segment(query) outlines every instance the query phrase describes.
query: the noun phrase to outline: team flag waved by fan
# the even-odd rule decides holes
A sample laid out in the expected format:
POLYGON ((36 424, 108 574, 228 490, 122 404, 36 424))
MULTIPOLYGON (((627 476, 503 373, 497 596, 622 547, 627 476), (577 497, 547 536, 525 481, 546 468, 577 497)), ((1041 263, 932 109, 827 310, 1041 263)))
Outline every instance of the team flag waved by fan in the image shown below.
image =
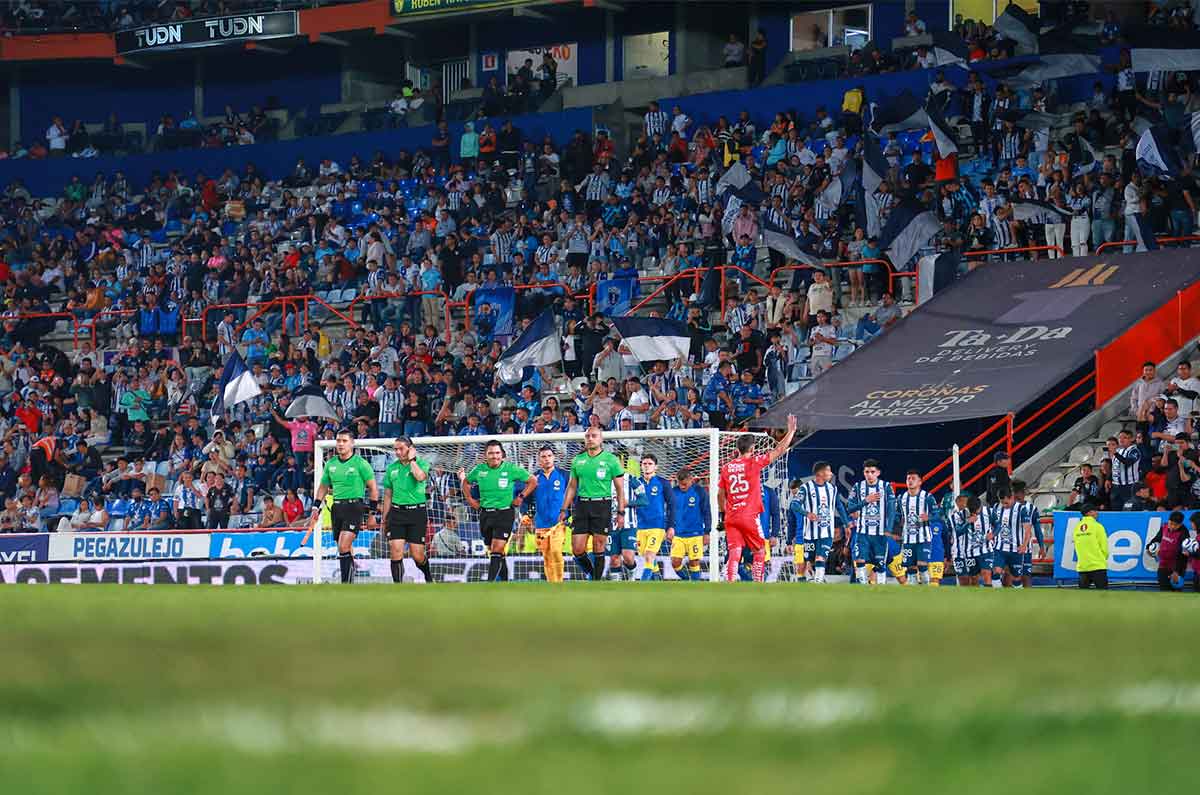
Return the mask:
POLYGON ((225 411, 235 405, 252 399, 261 394, 261 390, 241 355, 235 350, 226 361, 211 408, 211 420, 215 425, 224 415, 225 411))
POLYGON ((497 364, 502 367, 514 368, 535 367, 558 363, 562 360, 561 343, 552 309, 548 308, 531 323, 503 353, 497 364))
POLYGON ((1142 133, 1137 143, 1135 153, 1137 166, 1144 175, 1155 176, 1169 180, 1179 175, 1183 165, 1179 154, 1170 142, 1170 132, 1167 127, 1160 125, 1149 128, 1142 133))
POLYGON ((880 246, 888 255, 896 270, 904 270, 912 258, 939 230, 941 225, 934 213, 924 209, 914 201, 898 204, 892 211, 880 237, 880 246))
POLYGON ((656 318, 627 316, 612 319, 612 323, 631 352, 639 362, 662 360, 686 359, 690 350, 690 336, 685 322, 656 318))

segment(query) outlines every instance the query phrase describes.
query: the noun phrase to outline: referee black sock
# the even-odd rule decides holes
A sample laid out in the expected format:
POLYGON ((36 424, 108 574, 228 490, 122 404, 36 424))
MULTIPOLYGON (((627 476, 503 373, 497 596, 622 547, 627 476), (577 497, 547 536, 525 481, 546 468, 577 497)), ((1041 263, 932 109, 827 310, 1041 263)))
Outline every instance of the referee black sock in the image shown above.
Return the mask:
POLYGON ((592 563, 592 559, 588 553, 582 553, 584 554, 574 555, 574 559, 577 565, 588 578, 592 578, 594 569, 592 563))
POLYGON ((488 579, 489 582, 499 581, 500 576, 500 572, 504 562, 504 556, 500 553, 491 553, 489 562, 488 579))
POLYGON ((424 575, 426 583, 432 584, 434 582, 427 559, 420 562, 416 562, 414 558, 414 563, 418 569, 424 575))
POLYGON ((339 562, 341 577, 341 583, 348 584, 353 582, 353 576, 354 564, 351 552, 339 553, 339 562))
POLYGON ((603 581, 605 576, 606 571, 607 557, 602 553, 593 553, 593 581, 603 581))
POLYGON ((402 583, 403 579, 403 561, 392 560, 390 563, 392 578, 394 583, 402 583))

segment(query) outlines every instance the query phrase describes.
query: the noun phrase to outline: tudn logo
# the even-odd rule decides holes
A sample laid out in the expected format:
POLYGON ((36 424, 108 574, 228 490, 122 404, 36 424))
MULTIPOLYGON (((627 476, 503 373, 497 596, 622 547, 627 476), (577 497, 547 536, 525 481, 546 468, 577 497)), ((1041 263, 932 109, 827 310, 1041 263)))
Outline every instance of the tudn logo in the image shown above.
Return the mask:
POLYGON ((1120 290, 1119 286, 1105 284, 1118 270, 1119 266, 1100 263, 1087 269, 1076 268, 1046 289, 1015 294, 1013 298, 1020 301, 995 321, 1001 324, 1025 324, 1064 320, 1081 308, 1092 298, 1120 290))

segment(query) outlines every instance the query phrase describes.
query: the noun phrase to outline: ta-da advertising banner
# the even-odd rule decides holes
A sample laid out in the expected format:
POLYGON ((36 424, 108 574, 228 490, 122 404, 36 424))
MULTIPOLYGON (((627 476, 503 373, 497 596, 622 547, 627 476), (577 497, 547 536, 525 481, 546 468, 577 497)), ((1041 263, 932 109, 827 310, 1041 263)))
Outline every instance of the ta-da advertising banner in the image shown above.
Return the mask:
MULTIPOLYGON (((217 532, 211 533, 210 546, 205 556, 214 559, 277 558, 312 558, 312 543, 301 545, 305 533, 297 531, 273 532, 217 532)), ((361 531, 355 539, 351 548, 356 557, 364 557, 370 554, 370 549, 380 534, 376 531, 361 531)), ((330 532, 320 534, 325 541, 322 551, 324 557, 333 559, 337 558, 337 543, 330 532)))
POLYGON ((206 533, 185 534, 151 533, 57 533, 49 535, 49 561, 105 560, 208 559, 210 547, 210 536, 206 533))
MULTIPOLYGON (((1109 548, 1108 575, 1110 580, 1153 581, 1157 578, 1157 560, 1146 552, 1146 545, 1166 523, 1170 512, 1100 512, 1096 518, 1106 531, 1109 548)), ((1055 511, 1054 517, 1055 579, 1072 580, 1077 578, 1077 560, 1073 538, 1073 530, 1082 517, 1079 512, 1055 511)))
POLYGON ((557 85, 563 85, 569 79, 571 85, 578 85, 578 43, 577 42, 558 44, 506 51, 506 75, 514 75, 524 64, 526 59, 532 60, 532 69, 536 79, 545 52, 549 52, 557 63, 556 81, 557 85))

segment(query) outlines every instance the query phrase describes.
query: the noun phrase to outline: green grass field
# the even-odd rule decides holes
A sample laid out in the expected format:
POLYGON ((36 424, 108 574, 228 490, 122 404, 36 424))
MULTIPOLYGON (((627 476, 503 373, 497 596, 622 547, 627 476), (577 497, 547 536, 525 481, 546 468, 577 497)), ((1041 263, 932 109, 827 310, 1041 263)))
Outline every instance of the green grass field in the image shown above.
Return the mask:
POLYGON ((1200 600, 1189 594, 884 588, 613 583, 609 584, 242 588, 61 586, 4 588, 0 648, 0 780, 5 792, 174 793, 599 792, 1095 792, 1141 793, 1184 782, 1184 768, 1163 760, 1193 760, 1200 721, 1200 600))

